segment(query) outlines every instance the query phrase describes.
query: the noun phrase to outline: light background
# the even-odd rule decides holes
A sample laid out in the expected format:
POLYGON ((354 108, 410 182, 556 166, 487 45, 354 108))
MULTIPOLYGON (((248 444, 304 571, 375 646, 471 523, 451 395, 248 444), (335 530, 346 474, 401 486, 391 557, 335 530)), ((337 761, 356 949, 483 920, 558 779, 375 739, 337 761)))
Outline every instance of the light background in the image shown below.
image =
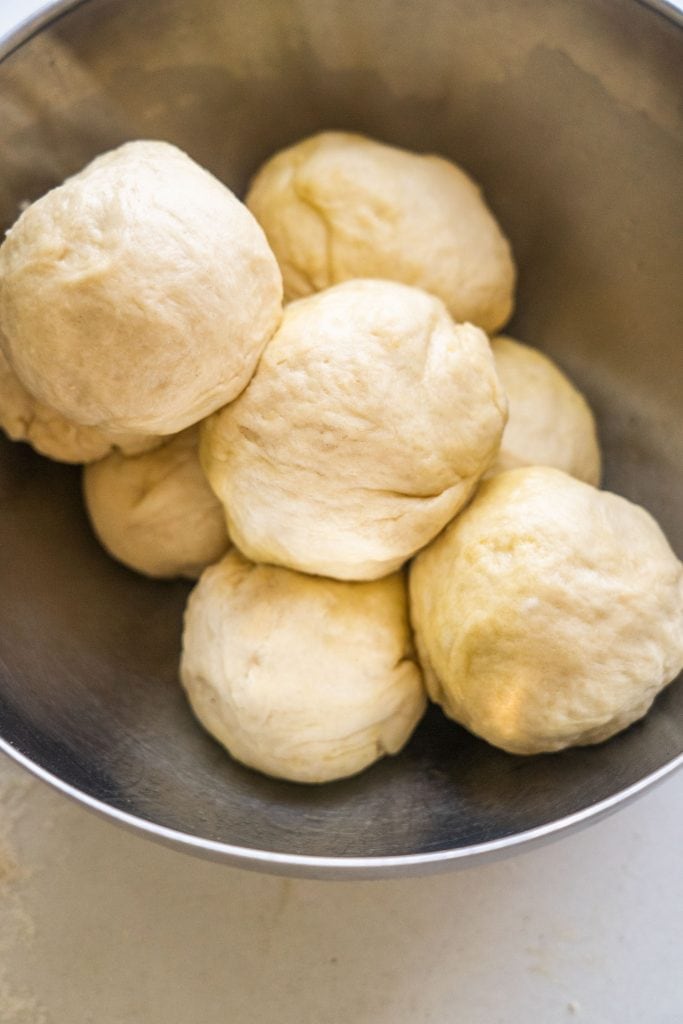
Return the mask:
POLYGON ((619 813, 581 833, 509 860, 428 878, 356 882, 286 881, 191 858, 120 830, 67 801, 5 759, 0 759, 0 1023, 9 1024, 682 1024, 683 1013, 683 772, 619 813))

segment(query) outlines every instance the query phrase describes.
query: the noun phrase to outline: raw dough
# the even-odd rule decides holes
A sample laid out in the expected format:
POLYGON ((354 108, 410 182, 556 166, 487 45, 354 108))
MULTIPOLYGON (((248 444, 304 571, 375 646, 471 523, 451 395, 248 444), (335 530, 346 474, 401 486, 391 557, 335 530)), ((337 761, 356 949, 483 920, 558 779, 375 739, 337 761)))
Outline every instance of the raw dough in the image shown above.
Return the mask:
POLYGON ((238 760, 267 774, 301 782, 320 783, 355 774, 385 754, 394 754, 404 746, 425 709, 425 698, 419 669, 412 653, 404 580, 399 574, 373 583, 347 583, 311 577, 277 567, 253 565, 233 549, 222 561, 205 572, 190 598, 186 612, 180 676, 196 715, 209 732, 238 760))
POLYGON ((133 454, 153 448, 160 443, 160 439, 151 435, 124 435, 112 437, 95 428, 73 423, 31 396, 18 379, 0 349, 0 426, 11 440, 29 442, 36 451, 55 460, 70 463, 87 463, 101 458, 116 448, 127 454, 133 454))
POLYGON ((498 375, 509 402, 509 416, 497 459, 489 474, 529 465, 546 465, 561 469, 573 476, 593 485, 599 485, 601 470, 601 458, 594 417, 585 399, 565 375, 546 355, 509 337, 499 336, 491 342, 498 375))
POLYGON ((245 201, 264 229, 282 269, 287 299, 299 298, 349 278, 385 278, 424 288, 443 300, 456 321, 470 321, 493 333, 506 322, 512 313, 515 272, 510 247, 475 183, 458 167, 442 157, 418 155, 354 134, 324 131, 277 154, 263 165, 252 184, 245 201))
POLYGON ((171 435, 236 397, 249 381, 261 351, 278 324, 281 313, 281 276, 261 229, 244 205, 224 186, 174 146, 160 142, 137 141, 105 154, 30 206, 19 218, 0 249, 0 325, 5 335, 5 353, 14 371, 31 394, 72 421, 108 431, 171 435))
POLYGON ((676 677, 683 666, 683 568, 653 518, 643 509, 614 494, 602 492, 553 468, 535 467, 508 471, 484 483, 470 506, 413 563, 410 585, 412 619, 429 693, 451 717, 491 743, 515 754, 530 754, 603 741, 643 716, 660 690, 676 677))
POLYGON ((113 557, 139 572, 156 577, 185 576, 195 578, 208 566, 223 556, 229 543, 222 507, 211 490, 200 466, 198 455, 198 428, 193 426, 151 452, 131 458, 116 453, 84 469, 84 492, 88 513, 98 538, 113 557))
POLYGON ((351 281, 287 306, 282 324, 266 350, 245 393, 206 422, 202 435, 201 459, 212 486, 225 505, 230 533, 237 546, 251 559, 343 579, 374 579, 394 571, 441 530, 463 505, 497 453, 507 410, 485 333, 471 325, 455 325, 440 300, 408 286, 382 281, 351 281))

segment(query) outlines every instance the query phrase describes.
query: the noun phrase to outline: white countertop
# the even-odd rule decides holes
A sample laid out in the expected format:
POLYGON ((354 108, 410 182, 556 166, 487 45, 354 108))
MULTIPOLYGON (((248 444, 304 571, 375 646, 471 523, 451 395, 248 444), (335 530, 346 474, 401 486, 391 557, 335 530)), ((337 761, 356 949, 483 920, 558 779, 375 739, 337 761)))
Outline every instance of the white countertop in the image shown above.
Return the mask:
POLYGON ((41 9, 49 6, 49 0, 0 0, 0 37, 24 19, 41 9))
POLYGON ((683 1020, 683 773, 679 773, 613 817, 554 844, 504 861, 429 878, 374 882, 319 882, 262 876, 203 861, 163 848, 96 818, 0 756, 0 1023, 8 1024, 442 1024, 680 1024, 683 1020))
MULTIPOLYGON (((0 757, 0 1024, 411 1024, 562 1024, 683 1024, 683 772, 619 813, 579 834, 507 861, 429 878, 381 882, 292 881, 238 871, 161 848, 98 820, 0 757)), ((0 32, 41 5, 30 0, 0 0, 0 32)))

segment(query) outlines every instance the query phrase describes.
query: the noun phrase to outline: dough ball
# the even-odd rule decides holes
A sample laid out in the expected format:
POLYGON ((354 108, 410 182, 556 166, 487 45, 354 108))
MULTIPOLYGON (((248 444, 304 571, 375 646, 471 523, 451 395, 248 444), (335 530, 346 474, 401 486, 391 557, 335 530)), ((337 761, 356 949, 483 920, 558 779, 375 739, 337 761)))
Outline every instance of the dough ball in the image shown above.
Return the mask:
POLYGON ((138 572, 155 577, 185 576, 195 578, 208 566, 223 556, 229 543, 222 507, 211 490, 200 466, 198 455, 198 427, 193 427, 177 435, 156 450, 134 457, 127 457, 116 453, 84 469, 84 494, 89 517, 99 540, 112 556, 138 572))
POLYGON ((287 299, 296 299, 351 278, 382 278, 420 287, 442 299, 456 321, 471 321, 491 333, 502 326, 512 314, 515 271, 509 245, 483 199, 479 188, 463 171, 445 158, 415 154, 353 134, 326 132, 307 139, 275 155, 257 172, 245 201, 263 227, 282 270, 287 299))
POLYGON ((546 355, 508 337, 500 336, 491 342, 497 373, 508 399, 509 415, 497 459, 489 474, 529 465, 544 465, 556 467, 585 482, 598 486, 601 474, 601 458, 594 417, 585 399, 564 374, 546 355))
POLYGON ((103 457, 114 449, 118 449, 127 454, 134 454, 154 447, 160 443, 160 439, 150 435, 124 435, 111 437, 94 427, 84 426, 71 422, 44 404, 32 398, 18 379, 0 349, 0 426, 11 440, 29 442, 36 451, 55 460, 70 463, 86 463, 103 457))
POLYGON ((181 677, 194 711, 201 723, 236 759, 267 774, 300 782, 319 783, 355 774, 384 755, 397 753, 405 744, 424 711, 425 699, 420 672, 412 652, 404 581, 399 574, 373 583, 347 583, 311 577, 275 567, 253 565, 233 549, 222 561, 205 572, 190 597, 185 616, 181 677))
POLYGON ((645 715, 658 692, 677 676, 683 665, 683 568, 653 518, 643 509, 614 494, 602 492, 553 468, 535 467, 508 471, 484 483, 469 508, 414 561, 411 574, 411 614, 429 693, 451 717, 491 743, 515 754, 530 754, 601 742, 645 715))
POLYGON ((352 281, 287 306, 282 325, 266 349, 253 380, 240 398, 208 419, 202 433, 201 458, 212 486, 226 507, 229 531, 236 545, 251 559, 342 579, 375 579, 395 570, 428 541, 457 513, 494 459, 505 422, 505 403, 485 333, 471 325, 455 325, 441 301, 419 290, 385 281, 352 281))
POLYGON ((30 394, 71 420, 106 431, 167 434, 181 430, 235 397, 247 385, 262 349, 280 321, 282 277, 257 221, 229 190, 179 150, 167 143, 139 141, 127 144, 96 159, 81 172, 31 205, 19 218, 0 249, 0 323, 5 336, 5 355, 30 394))

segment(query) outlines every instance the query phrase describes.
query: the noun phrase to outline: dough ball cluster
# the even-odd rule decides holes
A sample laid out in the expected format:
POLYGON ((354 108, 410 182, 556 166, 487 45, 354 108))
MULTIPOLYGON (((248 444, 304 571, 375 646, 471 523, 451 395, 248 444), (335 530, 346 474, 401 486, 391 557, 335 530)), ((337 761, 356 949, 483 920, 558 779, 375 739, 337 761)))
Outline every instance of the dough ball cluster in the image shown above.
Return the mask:
POLYGON ((191 427, 152 451, 133 457, 115 453, 85 468, 83 482, 86 507, 95 532, 102 544, 111 555, 135 571, 154 577, 198 577, 205 568, 218 560, 226 552, 229 542, 223 510, 203 474, 198 458, 198 427, 191 427))
POLYGON ((347 282, 287 306, 281 325, 266 350, 245 393, 205 423, 200 454, 210 483, 225 505, 231 537, 249 558, 342 579, 373 579, 392 572, 440 531, 467 501, 481 475, 495 458, 506 417, 506 405, 485 333, 471 325, 455 325, 441 301, 417 289, 390 282, 368 280, 347 282))
POLYGON ((82 485, 89 518, 104 548, 128 567, 152 577, 199 577, 186 608, 180 676, 195 717, 235 759, 270 776, 317 784, 353 775, 407 743, 430 698, 470 731, 513 754, 532 754, 603 741, 645 714, 656 696, 683 668, 683 568, 648 512, 599 489, 601 456, 593 414, 580 392, 547 356, 498 332, 514 308, 515 270, 510 247, 476 184, 456 165, 439 157, 414 154, 354 134, 323 132, 274 155, 255 175, 244 205, 219 181, 170 144, 138 141, 107 153, 25 210, 0 247, 0 428, 56 460, 86 463, 82 485))
POLYGON ((319 783, 355 774, 385 754, 394 754, 402 748, 425 710, 425 698, 420 671, 413 654, 404 581, 398 573, 375 582, 349 583, 314 577, 267 565, 254 565, 233 549, 223 560, 206 571, 190 597, 185 618, 181 678, 197 718, 236 759, 267 774, 302 782, 319 783))
POLYGON ((293 300, 353 278, 382 278, 420 287, 442 299, 456 321, 469 321, 492 333, 504 325, 512 313, 515 273, 510 247, 472 178, 450 161, 434 155, 419 155, 354 134, 324 131, 274 155, 256 174, 245 200, 264 230, 282 269, 286 297, 293 300))
POLYGON ((0 250, 0 318, 5 356, 29 393, 71 421, 105 431, 168 435, 191 425, 236 396, 247 385, 257 361, 281 316, 281 275, 261 229, 244 205, 221 183, 174 146, 160 142, 137 141, 98 157, 85 169, 29 206, 9 232, 0 250))
POLYGON ((603 492, 550 467, 530 467, 505 472, 484 483, 469 507, 413 563, 410 582, 412 619, 429 694, 450 717, 495 745, 515 754, 530 754, 603 741, 644 715, 655 697, 683 669, 683 569, 654 520, 645 510, 612 493, 603 492))

